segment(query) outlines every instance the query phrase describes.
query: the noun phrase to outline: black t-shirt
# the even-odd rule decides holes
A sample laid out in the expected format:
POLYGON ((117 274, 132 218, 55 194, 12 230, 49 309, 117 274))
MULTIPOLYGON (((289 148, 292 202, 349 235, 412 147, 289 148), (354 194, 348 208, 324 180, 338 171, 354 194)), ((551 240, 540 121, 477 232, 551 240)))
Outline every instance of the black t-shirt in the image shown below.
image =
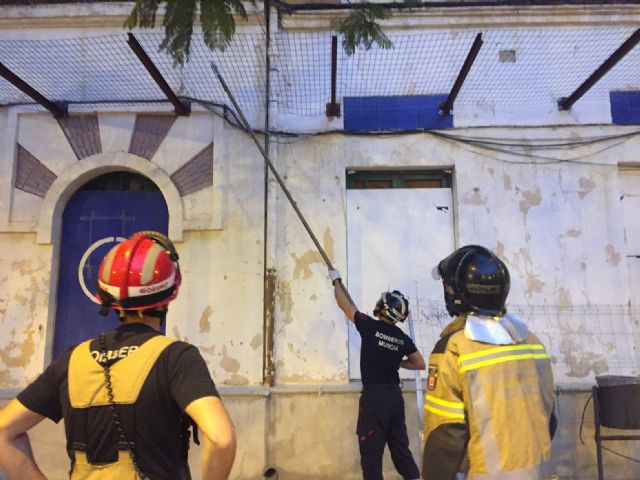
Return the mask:
MULTIPOLYGON (((205 363, 196 346, 176 340, 161 353, 144 383, 137 401, 134 405, 117 407, 122 419, 129 425, 135 425, 134 431, 127 431, 127 440, 136 443, 136 459, 143 473, 154 479, 173 480, 190 478, 185 449, 188 441, 184 410, 192 401, 208 396, 220 397, 205 363)), ((72 410, 70 406, 67 375, 71 353, 74 346, 65 351, 32 383, 16 397, 28 409, 49 418, 57 423, 64 417, 66 431, 69 427, 72 410)), ((119 438, 109 406, 85 408, 88 435, 85 439, 89 450, 96 452, 97 458, 89 458, 95 462, 109 462, 117 459, 117 445, 119 438)), ((107 351, 127 352, 127 347, 138 346, 160 333, 143 324, 128 324, 104 335, 107 351)), ((100 349, 99 341, 95 340, 89 345, 94 358, 98 357, 100 349)), ((114 358, 108 364, 118 361, 117 355, 110 355, 114 358)), ((69 442, 66 449, 71 450, 69 442)))
POLYGON ((360 312, 356 312, 354 316, 354 323, 361 336, 362 341, 360 359, 360 366, 363 386, 382 384, 391 384, 398 385, 400 381, 398 372, 401 360, 405 357, 417 351, 416 347, 412 339, 396 326, 370 317, 360 312))

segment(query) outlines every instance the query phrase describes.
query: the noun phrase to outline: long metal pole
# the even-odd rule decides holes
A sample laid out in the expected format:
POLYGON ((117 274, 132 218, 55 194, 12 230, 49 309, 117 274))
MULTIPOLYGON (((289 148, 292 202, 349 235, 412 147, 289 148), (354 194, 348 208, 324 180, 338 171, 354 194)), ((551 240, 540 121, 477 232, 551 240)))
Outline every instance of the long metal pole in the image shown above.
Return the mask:
MULTIPOLYGON (((423 421, 423 415, 422 392, 422 387, 420 375, 419 370, 415 370, 414 372, 416 388, 416 398, 418 410, 418 415, 421 425, 423 421)), ((409 312, 408 318, 409 324, 410 336, 415 345, 416 340, 413 321, 411 312, 409 312)))
MULTIPOLYGON (((231 102, 245 130, 250 136, 263 157, 271 172, 289 201, 298 217, 329 269, 334 269, 333 265, 311 229, 285 184, 269 157, 263 146, 258 140, 244 114, 216 65, 212 60, 211 65, 213 71, 231 102)), ((339 282, 345 294, 350 302, 355 305, 343 283, 339 282)))

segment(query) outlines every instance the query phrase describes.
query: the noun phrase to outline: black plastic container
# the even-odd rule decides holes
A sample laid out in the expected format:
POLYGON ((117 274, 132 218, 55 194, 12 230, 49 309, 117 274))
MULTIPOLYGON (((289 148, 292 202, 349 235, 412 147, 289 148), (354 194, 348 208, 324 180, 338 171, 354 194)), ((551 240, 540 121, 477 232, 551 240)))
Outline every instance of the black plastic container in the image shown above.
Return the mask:
POLYGON ((640 377, 622 376, 596 376, 598 401, 599 405, 600 422, 602 426, 611 428, 632 430, 640 429, 640 377))

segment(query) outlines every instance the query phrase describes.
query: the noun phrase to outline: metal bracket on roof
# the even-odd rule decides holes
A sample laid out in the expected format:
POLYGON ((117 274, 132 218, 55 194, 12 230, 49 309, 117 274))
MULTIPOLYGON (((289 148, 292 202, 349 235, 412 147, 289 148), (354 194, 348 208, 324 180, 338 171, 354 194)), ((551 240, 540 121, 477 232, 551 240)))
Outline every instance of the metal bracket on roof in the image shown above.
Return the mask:
POLYGON ((0 75, 2 77, 42 106, 51 112, 54 118, 59 119, 68 116, 68 107, 66 103, 52 101, 48 99, 13 72, 7 67, 4 64, 0 63, 0 75))
POLYGON ((630 51, 640 42, 640 29, 638 29, 606 60, 569 96, 560 98, 557 103, 559 110, 569 110, 578 99, 579 99, 625 56, 630 51))
POLYGON ((449 95, 445 101, 440 104, 440 109, 439 114, 443 116, 451 115, 454 102, 477 56, 483 44, 482 33, 478 33, 476 36, 474 41, 449 95))
POLYGON ((341 108, 340 104, 336 102, 336 88, 337 66, 337 36, 333 35, 332 38, 332 45, 331 68, 331 101, 326 104, 326 117, 341 117, 341 108))
POLYGON ((191 106, 189 102, 184 102, 179 99, 165 80, 162 75, 153 62, 146 53, 143 48, 132 33, 128 33, 128 39, 127 43, 159 87, 174 106, 176 115, 189 116, 191 112, 191 106))

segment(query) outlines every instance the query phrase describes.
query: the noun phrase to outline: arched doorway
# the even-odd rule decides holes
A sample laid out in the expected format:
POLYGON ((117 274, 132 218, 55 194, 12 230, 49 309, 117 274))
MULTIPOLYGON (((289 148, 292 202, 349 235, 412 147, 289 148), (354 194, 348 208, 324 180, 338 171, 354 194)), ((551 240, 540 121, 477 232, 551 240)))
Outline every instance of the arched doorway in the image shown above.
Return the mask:
POLYGON ((162 193, 152 181, 141 175, 132 172, 120 171, 102 175, 90 181, 73 194, 66 206, 62 216, 62 222, 56 318, 53 348, 54 358, 67 348, 117 326, 119 320, 112 314, 104 318, 99 315, 97 301, 93 298, 100 261, 109 249, 116 243, 140 230, 154 230, 166 234, 168 227, 168 209, 162 193))

